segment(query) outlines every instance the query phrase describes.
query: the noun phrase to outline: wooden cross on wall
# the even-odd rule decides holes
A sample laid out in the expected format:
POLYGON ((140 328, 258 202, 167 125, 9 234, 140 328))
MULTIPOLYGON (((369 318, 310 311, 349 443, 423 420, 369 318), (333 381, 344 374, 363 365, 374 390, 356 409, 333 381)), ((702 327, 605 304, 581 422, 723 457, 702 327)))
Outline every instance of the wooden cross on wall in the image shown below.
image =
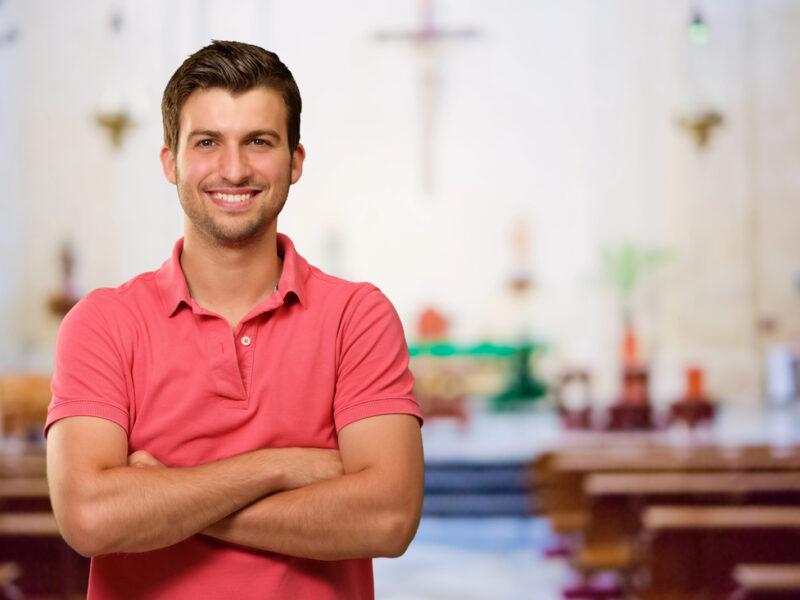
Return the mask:
POLYGON ((420 170, 423 191, 430 192, 434 189, 434 175, 435 169, 433 148, 435 140, 435 129, 441 77, 438 61, 441 45, 445 40, 470 39, 478 36, 479 32, 474 28, 452 29, 440 29, 435 25, 433 11, 434 0, 420 0, 420 28, 413 30, 378 32, 375 37, 379 41, 401 41, 413 43, 417 51, 420 74, 420 117, 421 121, 420 142, 420 170))

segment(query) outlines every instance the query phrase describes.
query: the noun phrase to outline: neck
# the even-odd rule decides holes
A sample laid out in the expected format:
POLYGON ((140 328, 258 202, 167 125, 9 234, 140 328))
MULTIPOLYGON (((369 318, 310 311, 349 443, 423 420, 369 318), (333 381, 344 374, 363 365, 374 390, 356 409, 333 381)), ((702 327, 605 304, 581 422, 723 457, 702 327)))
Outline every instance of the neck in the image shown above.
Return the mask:
POLYGON ((192 228, 186 227, 180 263, 192 298, 203 307, 221 314, 246 312, 272 293, 279 280, 282 268, 282 262, 277 253, 277 237, 276 222, 261 235, 241 246, 224 246, 207 239, 192 228))

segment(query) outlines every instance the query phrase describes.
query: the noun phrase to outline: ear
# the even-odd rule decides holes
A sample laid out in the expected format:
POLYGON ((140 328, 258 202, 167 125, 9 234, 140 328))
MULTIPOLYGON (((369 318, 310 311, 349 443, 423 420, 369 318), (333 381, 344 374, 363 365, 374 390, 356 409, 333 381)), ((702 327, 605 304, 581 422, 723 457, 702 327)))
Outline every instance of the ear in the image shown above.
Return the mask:
POLYGON ((167 180, 172 184, 176 184, 175 165, 175 154, 171 149, 163 145, 160 152, 160 158, 164 175, 167 180))
POLYGON ((296 183, 301 177, 303 169, 303 163, 306 156, 306 152, 304 147, 302 144, 298 144, 292 156, 291 184, 296 183))

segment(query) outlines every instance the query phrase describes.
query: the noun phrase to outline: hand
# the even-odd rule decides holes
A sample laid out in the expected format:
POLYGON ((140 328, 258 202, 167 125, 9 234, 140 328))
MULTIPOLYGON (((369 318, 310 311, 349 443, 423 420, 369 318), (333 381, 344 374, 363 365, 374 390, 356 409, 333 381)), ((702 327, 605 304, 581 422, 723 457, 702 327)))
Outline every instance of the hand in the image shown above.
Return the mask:
POLYGON ((320 481, 334 478, 344 474, 343 467, 338 450, 310 448, 283 448, 274 450, 274 457, 278 464, 283 476, 283 490, 289 490, 299 488, 320 481))
POLYGON ((160 467, 164 465, 147 452, 142 450, 133 453, 128 456, 128 466, 140 468, 147 467, 160 467))

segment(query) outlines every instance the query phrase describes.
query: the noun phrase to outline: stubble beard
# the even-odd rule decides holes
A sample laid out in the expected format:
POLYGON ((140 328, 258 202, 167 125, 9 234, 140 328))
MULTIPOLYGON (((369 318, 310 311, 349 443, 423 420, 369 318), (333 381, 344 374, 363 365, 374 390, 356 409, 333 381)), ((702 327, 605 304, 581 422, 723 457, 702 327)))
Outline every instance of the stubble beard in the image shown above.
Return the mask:
POLYGON ((263 202, 258 205, 258 212, 247 220, 241 219, 241 223, 234 225, 228 225, 216 220, 210 212, 204 192, 192 189, 182 181, 176 166, 176 186, 180 202, 185 214, 195 230, 212 244, 219 247, 241 247, 261 237, 267 232, 282 210, 287 200, 291 174, 283 184, 270 190, 262 188, 261 194, 270 191, 274 192, 270 202, 263 202))

